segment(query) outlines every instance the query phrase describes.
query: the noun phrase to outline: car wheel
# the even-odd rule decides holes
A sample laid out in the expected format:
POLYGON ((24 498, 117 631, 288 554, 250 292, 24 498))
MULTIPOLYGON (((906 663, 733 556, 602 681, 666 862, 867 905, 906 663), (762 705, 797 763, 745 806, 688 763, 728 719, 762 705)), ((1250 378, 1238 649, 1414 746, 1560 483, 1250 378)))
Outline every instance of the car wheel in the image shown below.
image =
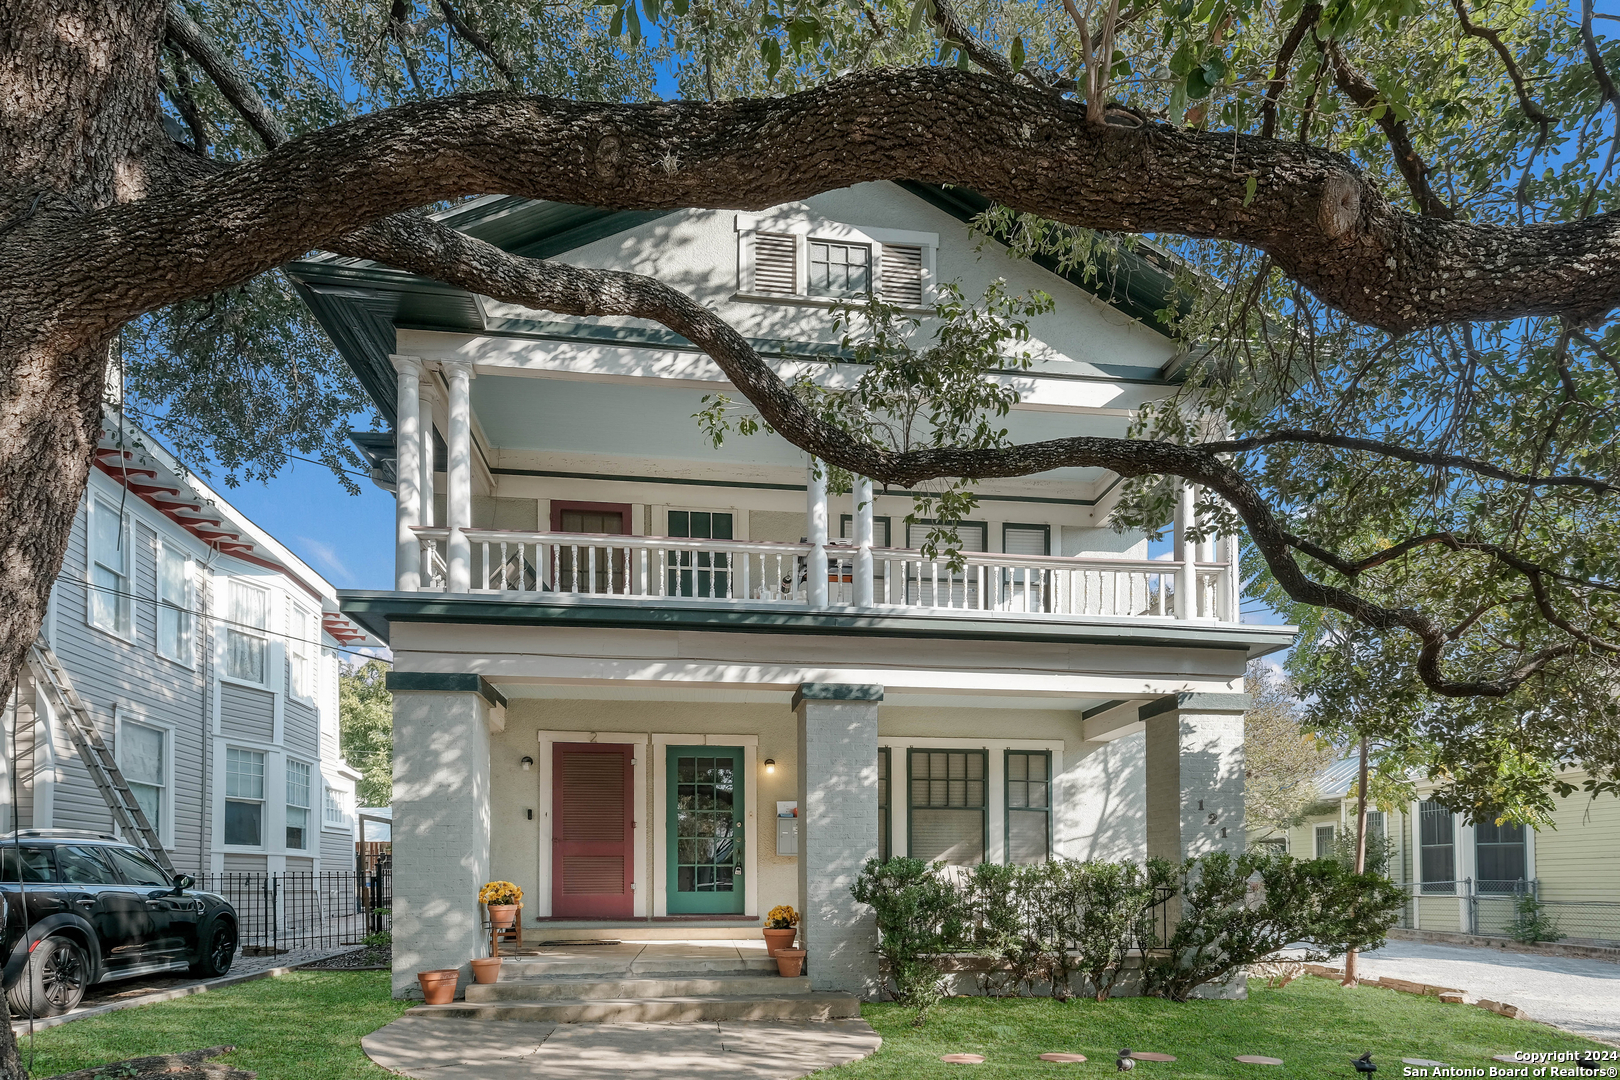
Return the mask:
POLYGON ((90 969, 83 950, 73 942, 63 937, 46 937, 33 949, 21 979, 6 993, 14 1016, 41 1018, 60 1015, 78 1007, 90 982, 90 969))
POLYGON ((203 955, 190 969, 194 975, 211 978, 226 975, 232 966, 237 946, 237 934, 233 925, 223 921, 215 924, 207 939, 207 944, 203 955))

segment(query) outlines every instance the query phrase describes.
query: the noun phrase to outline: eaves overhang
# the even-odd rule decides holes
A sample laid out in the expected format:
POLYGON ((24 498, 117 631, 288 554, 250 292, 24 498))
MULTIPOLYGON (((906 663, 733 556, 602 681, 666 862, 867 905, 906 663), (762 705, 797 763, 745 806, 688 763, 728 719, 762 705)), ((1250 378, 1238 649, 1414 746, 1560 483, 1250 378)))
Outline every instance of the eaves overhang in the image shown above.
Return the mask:
POLYGON ((1018 642, 1241 650, 1251 659, 1289 648, 1298 628, 1287 626, 1019 616, 1001 613, 955 616, 843 608, 822 611, 784 610, 777 603, 650 604, 638 598, 514 599, 481 596, 345 590, 338 593, 341 611, 386 642, 394 622, 716 632, 1000 642, 1018 642))

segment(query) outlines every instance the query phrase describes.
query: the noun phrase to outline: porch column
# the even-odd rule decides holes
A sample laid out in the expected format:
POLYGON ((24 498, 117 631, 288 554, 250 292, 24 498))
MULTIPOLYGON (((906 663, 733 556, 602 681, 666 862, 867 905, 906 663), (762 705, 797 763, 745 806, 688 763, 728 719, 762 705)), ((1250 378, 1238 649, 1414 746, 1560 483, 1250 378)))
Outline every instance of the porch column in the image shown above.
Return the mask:
POLYGON ((807 601, 809 608, 818 610, 826 608, 828 603, 828 560, 826 548, 828 537, 828 522, 827 477, 825 469, 813 456, 809 462, 807 472, 807 538, 811 548, 807 562, 807 601))
POLYGON ((1173 558, 1178 566, 1175 611, 1178 620, 1193 620, 1198 614, 1196 561, 1198 546, 1190 541, 1188 531, 1196 524, 1195 496, 1196 488, 1185 481, 1178 481, 1179 485, 1173 530, 1173 558))
POLYGON ((1220 617, 1226 622, 1241 622, 1241 592, 1242 582, 1240 562, 1241 550, 1238 536, 1234 533, 1223 536, 1220 540, 1220 559, 1226 563, 1226 570, 1222 582, 1221 595, 1224 609, 1220 617))
POLYGON ((849 890, 865 862, 878 854, 877 778, 878 714, 884 688, 878 685, 805 683, 800 686, 793 699, 798 724, 799 880, 801 946, 808 951, 807 971, 815 990, 849 992, 871 1000, 880 992, 873 911, 853 900, 849 890))
POLYGON ((1245 848, 1244 801, 1243 717, 1250 701, 1246 694, 1214 693, 1183 693, 1164 697, 1139 708, 1139 718, 1145 725, 1146 843, 1148 856, 1176 861, 1218 850, 1239 854, 1245 848))
POLYGON ((419 405, 422 362, 413 356, 391 356, 397 372, 397 388, 395 430, 396 516, 396 591, 418 592, 421 585, 421 554, 419 541, 412 528, 422 523, 419 405))
MULTIPOLYGON (((435 389, 430 371, 422 380, 419 391, 420 463, 420 496, 422 504, 421 525, 432 526, 436 523, 435 503, 434 434, 434 413, 435 389)), ((421 579, 425 586, 432 581, 432 561, 427 549, 423 549, 421 555, 421 579)))
POLYGON ((386 684, 393 693, 393 821, 394 893, 392 901, 393 964, 392 985, 395 998, 420 997, 416 971, 458 967, 467 981, 467 962, 487 952, 476 894, 490 876, 490 734, 504 725, 504 697, 479 675, 390 671, 386 684))
POLYGON ((871 607, 874 602, 873 536, 874 532, 873 487, 871 479, 867 477, 855 477, 852 489, 853 507, 854 540, 857 547, 854 566, 853 603, 859 607, 871 607))
POLYGON ((470 383, 473 373, 469 364, 447 362, 440 366, 449 383, 447 455, 447 525, 450 531, 447 548, 448 592, 463 593, 470 590, 472 561, 470 542, 464 531, 471 527, 471 426, 470 383))

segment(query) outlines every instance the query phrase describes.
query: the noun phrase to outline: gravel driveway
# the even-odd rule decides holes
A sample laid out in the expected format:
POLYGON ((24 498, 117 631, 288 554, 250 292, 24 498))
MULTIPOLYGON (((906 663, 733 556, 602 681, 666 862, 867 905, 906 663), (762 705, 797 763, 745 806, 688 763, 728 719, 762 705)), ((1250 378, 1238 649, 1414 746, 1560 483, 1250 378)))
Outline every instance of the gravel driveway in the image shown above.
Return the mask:
POLYGON ((1620 964, 1604 961, 1506 952, 1487 948, 1443 945, 1390 940, 1383 949, 1362 954, 1357 972, 1367 978, 1386 976, 1460 989, 1471 999, 1486 998, 1519 1006, 1532 1018, 1566 1030, 1620 1045, 1620 964))

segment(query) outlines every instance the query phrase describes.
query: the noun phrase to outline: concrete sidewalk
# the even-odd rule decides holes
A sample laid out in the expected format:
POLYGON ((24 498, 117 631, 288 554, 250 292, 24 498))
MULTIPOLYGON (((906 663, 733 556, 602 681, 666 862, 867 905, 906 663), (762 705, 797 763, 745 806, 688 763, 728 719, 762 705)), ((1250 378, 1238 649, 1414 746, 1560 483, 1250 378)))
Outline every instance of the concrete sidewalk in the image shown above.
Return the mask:
POLYGON ((1381 949, 1361 955, 1357 974, 1367 978, 1386 976, 1459 989, 1471 1000, 1484 998, 1516 1005, 1534 1019, 1569 1031, 1620 1045, 1620 964, 1597 960, 1525 954, 1494 949, 1391 940, 1381 949))
POLYGON ((727 1022, 679 1024, 622 1023, 556 1024, 534 1022, 405 1016, 361 1040, 366 1054, 381 1067, 422 1080, 515 1080, 545 1077, 554 1080, 620 1080, 631 1077, 659 1080, 707 1080, 719 1074, 744 1080, 791 1080, 815 1071, 868 1057, 882 1041, 864 1020, 727 1022))

